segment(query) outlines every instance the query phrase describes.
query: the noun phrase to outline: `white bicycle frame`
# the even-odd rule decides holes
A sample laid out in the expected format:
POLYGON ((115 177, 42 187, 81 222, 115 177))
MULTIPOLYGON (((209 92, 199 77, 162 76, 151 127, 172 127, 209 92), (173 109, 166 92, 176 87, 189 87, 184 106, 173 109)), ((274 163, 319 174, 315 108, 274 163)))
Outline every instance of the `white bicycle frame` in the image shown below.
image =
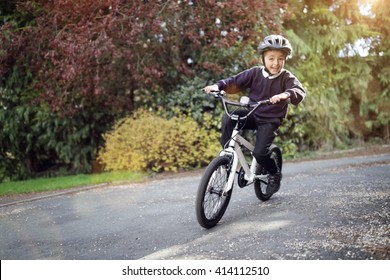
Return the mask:
POLYGON ((232 137, 227 148, 221 151, 220 154, 222 156, 227 155, 231 155, 232 157, 231 171, 227 182, 225 186, 223 194, 225 194, 232 189, 233 185, 237 172, 239 166, 238 163, 242 166, 245 172, 245 176, 244 179, 251 183, 256 179, 266 179, 269 175, 255 175, 258 164, 255 158, 252 155, 252 161, 250 166, 249 166, 241 148, 242 145, 247 148, 252 153, 254 149, 254 146, 239 134, 239 130, 234 129, 232 133, 232 137))
POLYGON ((225 195, 232 189, 235 177, 237 172, 239 162, 243 168, 245 172, 244 178, 249 184, 254 182, 255 179, 266 179, 269 175, 255 175, 258 164, 255 158, 252 155, 252 162, 250 166, 249 166, 243 153, 240 146, 244 146, 252 153, 254 149, 254 146, 239 134, 238 126, 239 120, 243 119, 236 115, 230 114, 226 104, 231 104, 233 105, 251 108, 251 111, 243 118, 245 119, 257 109, 257 107, 263 104, 269 103, 269 100, 263 100, 249 106, 249 98, 245 97, 240 100, 240 102, 228 101, 224 101, 223 97, 226 93, 224 91, 211 93, 216 97, 222 98, 223 104, 225 111, 231 119, 237 120, 237 124, 233 130, 231 138, 228 147, 220 152, 220 156, 228 155, 232 156, 232 160, 231 171, 227 182, 225 185, 223 194, 225 195))

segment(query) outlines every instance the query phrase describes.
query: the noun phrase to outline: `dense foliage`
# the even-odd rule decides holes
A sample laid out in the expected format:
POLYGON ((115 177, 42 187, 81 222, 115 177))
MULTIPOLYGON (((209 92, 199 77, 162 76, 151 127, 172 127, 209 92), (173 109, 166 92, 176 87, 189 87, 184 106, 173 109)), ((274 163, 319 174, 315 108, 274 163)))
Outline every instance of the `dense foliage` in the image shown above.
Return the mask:
POLYGON ((159 116, 155 113, 144 110, 137 110, 132 117, 129 117, 119 121, 111 132, 105 134, 106 146, 99 152, 99 159, 104 165, 107 170, 123 170, 146 171, 151 170, 156 172, 161 171, 174 171, 191 167, 199 167, 207 163, 217 154, 220 149, 218 138, 218 133, 214 130, 210 130, 210 115, 204 115, 204 126, 199 128, 198 123, 188 116, 183 115, 167 119, 159 116))
POLYGON ((389 55, 383 52, 374 49, 380 46, 383 51, 383 46, 389 43, 387 27, 383 12, 373 12, 379 8, 389 11, 389 5, 385 5, 384 1, 376 1, 372 6, 360 1, 320 1, 313 0, 290 3, 288 12, 292 15, 284 22, 285 32, 292 41, 296 51, 295 58, 292 62, 294 70, 301 78, 309 92, 309 97, 305 103, 304 116, 296 116, 297 121, 303 124, 302 128, 305 132, 303 140, 304 144, 314 148, 318 148, 325 144, 331 147, 345 145, 350 138, 376 136, 389 139, 389 125, 390 111, 388 83, 380 77, 387 76, 389 55), (388 130, 378 134, 378 127, 388 130), (380 25, 382 34, 378 31, 380 25), (366 53, 361 56, 362 51, 366 53))
POLYGON ((114 123, 140 107, 146 107, 152 110, 165 109, 165 116, 174 117, 179 106, 181 114, 190 115, 202 128, 204 111, 212 114, 212 128, 218 130, 221 109, 215 102, 202 95, 199 89, 208 84, 258 63, 256 47, 261 37, 271 33, 283 33, 292 41, 295 51, 293 59, 286 64, 303 82, 308 91, 308 96, 303 106, 292 109, 289 119, 281 130, 279 141, 288 155, 293 155, 297 149, 314 149, 347 145, 351 138, 389 137, 389 46, 389 7, 384 0, 370 1, 319 1, 315 0, 277 1, 218 1, 214 0, 196 1, 186 0, 172 1, 76 0, 13 0, 0 3, 0 178, 16 179, 68 172, 91 172, 91 162, 96 160, 98 150, 104 146, 103 134, 111 129, 114 123), (362 49, 366 51, 364 58, 357 53, 362 49), (355 42, 360 42, 363 48, 358 48, 355 42))

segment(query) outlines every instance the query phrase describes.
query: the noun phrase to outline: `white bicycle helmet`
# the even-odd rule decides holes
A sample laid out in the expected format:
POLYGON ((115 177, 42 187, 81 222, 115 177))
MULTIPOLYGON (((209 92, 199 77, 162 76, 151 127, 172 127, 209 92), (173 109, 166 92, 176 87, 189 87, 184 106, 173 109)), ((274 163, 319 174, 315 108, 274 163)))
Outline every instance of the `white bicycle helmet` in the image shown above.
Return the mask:
POLYGON ((268 50, 280 50, 286 52, 287 56, 286 58, 290 58, 292 53, 292 47, 290 43, 287 39, 280 35, 270 35, 266 37, 265 37, 261 43, 259 45, 258 49, 261 55, 262 54, 268 50))

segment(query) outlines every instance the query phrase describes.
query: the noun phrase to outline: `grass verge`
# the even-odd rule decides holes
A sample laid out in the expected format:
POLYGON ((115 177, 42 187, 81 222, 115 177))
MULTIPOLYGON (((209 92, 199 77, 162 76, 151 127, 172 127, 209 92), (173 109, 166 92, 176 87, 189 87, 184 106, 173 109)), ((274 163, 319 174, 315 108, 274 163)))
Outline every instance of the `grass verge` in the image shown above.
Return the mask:
POLYGON ((79 187, 104 183, 113 183, 113 184, 126 182, 126 183, 139 181, 146 177, 146 174, 126 171, 117 171, 113 172, 108 172, 97 174, 83 174, 71 176, 65 176, 50 178, 42 178, 23 181, 19 181, 7 182, 0 184, 0 196, 27 193, 32 193, 48 191, 68 189, 70 188, 79 187))
MULTIPOLYGON (((72 176, 68 176, 49 178, 31 179, 33 180, 6 182, 0 184, 0 196, 28 193, 34 193, 67 189, 105 183, 117 184, 122 183, 131 183, 138 182, 148 177, 147 173, 138 173, 127 171, 117 171, 113 172, 108 172, 97 174, 84 174, 72 176)), ((371 145, 338 151, 324 152, 315 152, 308 154, 300 154, 294 159, 289 159, 290 162, 306 160, 335 158, 347 156, 367 156, 375 154, 390 153, 390 144, 383 144, 381 145, 371 145)), ((180 176, 180 173, 176 173, 175 176, 180 176)))

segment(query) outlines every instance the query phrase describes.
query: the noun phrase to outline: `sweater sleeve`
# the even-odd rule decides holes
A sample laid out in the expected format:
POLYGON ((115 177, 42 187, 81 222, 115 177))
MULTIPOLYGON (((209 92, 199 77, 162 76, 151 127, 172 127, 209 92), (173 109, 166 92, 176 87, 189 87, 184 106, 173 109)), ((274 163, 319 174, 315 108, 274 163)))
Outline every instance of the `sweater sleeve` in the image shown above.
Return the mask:
POLYGON ((217 83, 219 90, 225 90, 227 93, 232 94, 237 93, 247 88, 249 88, 253 79, 255 69, 251 68, 244 71, 236 75, 223 80, 218 81, 217 83))
POLYGON ((288 92, 290 95, 290 99, 292 104, 294 105, 298 105, 305 98, 306 94, 305 90, 300 82, 291 72, 286 72, 288 73, 286 81, 286 88, 285 92, 288 92))

